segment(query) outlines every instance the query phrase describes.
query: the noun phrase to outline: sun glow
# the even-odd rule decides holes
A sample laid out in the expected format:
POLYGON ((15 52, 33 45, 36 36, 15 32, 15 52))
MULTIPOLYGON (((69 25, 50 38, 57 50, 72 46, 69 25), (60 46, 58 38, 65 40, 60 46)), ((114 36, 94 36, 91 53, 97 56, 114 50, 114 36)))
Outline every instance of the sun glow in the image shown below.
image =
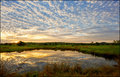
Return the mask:
POLYGON ((18 43, 20 41, 14 41, 14 43, 18 43))
POLYGON ((1 32, 1 39, 7 39, 7 37, 16 36, 16 34, 12 32, 1 32))
POLYGON ((39 39, 48 38, 48 36, 34 36, 33 39, 39 39))

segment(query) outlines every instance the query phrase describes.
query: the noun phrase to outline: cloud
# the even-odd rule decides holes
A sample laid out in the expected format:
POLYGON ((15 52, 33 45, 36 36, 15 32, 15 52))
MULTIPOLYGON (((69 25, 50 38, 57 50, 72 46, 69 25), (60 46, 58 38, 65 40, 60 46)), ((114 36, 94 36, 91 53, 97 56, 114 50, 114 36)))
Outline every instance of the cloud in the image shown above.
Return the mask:
POLYGON ((88 0, 85 2, 91 3, 92 4, 98 2, 95 0, 88 0))
POLYGON ((119 19, 119 5, 118 1, 98 1, 94 0, 90 1, 86 0, 88 1, 1 1, 1 23, 2 41, 7 42, 13 42, 18 40, 31 41, 42 42, 52 41, 78 42, 89 42, 93 39, 97 41, 107 41, 118 39, 118 35, 119 19), (100 37, 101 39, 97 38, 100 37), (112 34, 114 35, 109 35, 112 34), (90 38, 92 39, 87 39, 90 38), (101 37, 102 35, 102 39, 101 37))

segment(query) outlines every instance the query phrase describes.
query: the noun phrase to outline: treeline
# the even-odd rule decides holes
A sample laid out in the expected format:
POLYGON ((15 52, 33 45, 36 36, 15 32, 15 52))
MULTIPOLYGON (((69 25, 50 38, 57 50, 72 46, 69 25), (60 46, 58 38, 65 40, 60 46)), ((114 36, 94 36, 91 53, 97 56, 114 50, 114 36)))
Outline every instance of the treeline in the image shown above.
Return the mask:
POLYGON ((17 43, 5 43, 0 45, 12 45, 17 44, 18 46, 29 45, 120 45, 120 40, 114 40, 113 43, 102 42, 98 42, 84 43, 73 43, 59 42, 52 42, 40 43, 28 42, 24 42, 20 41, 17 43))
POLYGON ((120 43, 113 43, 101 42, 97 42, 93 43, 95 42, 87 43, 72 43, 60 42, 47 42, 45 43, 26 43, 29 44, 33 44, 46 45, 120 45, 120 43))

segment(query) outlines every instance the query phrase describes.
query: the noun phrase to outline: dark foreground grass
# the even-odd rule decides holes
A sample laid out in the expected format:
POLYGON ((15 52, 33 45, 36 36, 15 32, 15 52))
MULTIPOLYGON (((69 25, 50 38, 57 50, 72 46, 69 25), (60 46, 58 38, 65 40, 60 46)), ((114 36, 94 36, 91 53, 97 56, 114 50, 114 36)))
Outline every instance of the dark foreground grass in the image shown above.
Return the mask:
POLYGON ((115 58, 119 56, 120 56, 120 46, 118 45, 38 45, 40 44, 36 45, 38 44, 34 45, 29 45, 29 44, 24 46, 10 45, 1 45, 0 47, 0 51, 3 52, 19 51, 29 50, 38 49, 46 49, 61 50, 70 50, 77 51, 85 53, 94 54, 92 55, 102 56, 108 58, 114 58, 115 56, 115 58))
POLYGON ((79 77, 77 76, 82 77, 119 77, 120 75, 120 70, 119 72, 120 68, 119 70, 120 66, 119 65, 115 67, 109 66, 105 66, 97 68, 91 68, 83 69, 79 66, 81 65, 70 66, 65 64, 52 64, 54 65, 49 65, 45 66, 44 70, 39 72, 38 70, 36 73, 36 71, 24 73, 20 74, 16 72, 12 73, 6 73, 6 71, 4 71, 1 73, 0 74, 1 77, 65 77, 63 76, 68 77, 79 77))

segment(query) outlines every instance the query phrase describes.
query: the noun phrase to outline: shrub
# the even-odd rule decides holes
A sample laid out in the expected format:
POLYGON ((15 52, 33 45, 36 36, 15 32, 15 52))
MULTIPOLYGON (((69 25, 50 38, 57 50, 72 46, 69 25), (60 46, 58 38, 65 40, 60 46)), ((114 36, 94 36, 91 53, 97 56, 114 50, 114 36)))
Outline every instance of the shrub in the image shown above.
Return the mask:
POLYGON ((26 44, 24 42, 20 41, 16 44, 19 46, 24 46, 26 44))

